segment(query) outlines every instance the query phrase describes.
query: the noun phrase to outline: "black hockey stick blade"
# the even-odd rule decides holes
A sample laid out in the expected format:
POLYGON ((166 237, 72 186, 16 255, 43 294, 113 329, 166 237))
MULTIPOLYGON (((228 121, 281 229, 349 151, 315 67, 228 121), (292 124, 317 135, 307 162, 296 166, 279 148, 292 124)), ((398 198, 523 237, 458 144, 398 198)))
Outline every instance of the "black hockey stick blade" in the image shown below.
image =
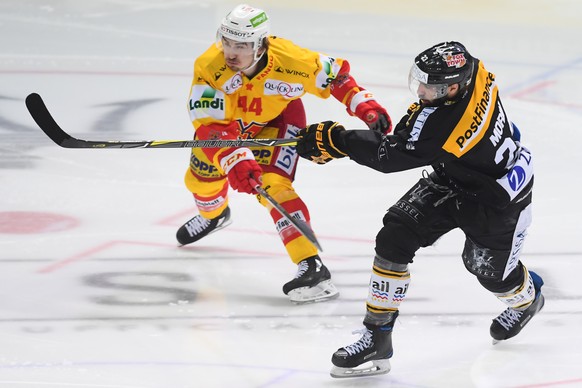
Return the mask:
POLYGON ((212 148, 235 147, 272 146, 293 146, 297 144, 297 139, 292 138, 268 139, 245 139, 223 140, 163 140, 141 141, 96 141, 79 139, 71 136, 60 127, 49 112, 41 96, 36 93, 32 93, 27 96, 25 101, 27 109, 37 124, 44 133, 59 146, 66 148, 212 148))
POLYGON ((272 206, 276 208, 283 217, 287 220, 305 237, 312 243, 313 243, 318 250, 322 252, 323 250, 315 235, 313 231, 303 220, 293 217, 264 189, 256 181, 252 179, 251 182, 254 186, 255 190, 269 202, 272 206))
POLYGON ((40 95, 32 93, 27 96, 25 101, 27 109, 37 124, 53 142, 63 147, 67 147, 72 137, 63 131, 54 120, 43 101, 40 95))

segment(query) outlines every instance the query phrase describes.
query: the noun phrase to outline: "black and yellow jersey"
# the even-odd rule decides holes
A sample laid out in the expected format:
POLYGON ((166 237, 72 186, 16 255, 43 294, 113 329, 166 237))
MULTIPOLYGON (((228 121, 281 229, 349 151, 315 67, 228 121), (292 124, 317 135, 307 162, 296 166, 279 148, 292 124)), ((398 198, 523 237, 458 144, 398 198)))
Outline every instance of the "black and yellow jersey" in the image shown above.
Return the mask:
POLYGON ((461 97, 438 106, 430 106, 419 103, 412 104, 405 115, 396 126, 393 135, 386 136, 370 131, 355 130, 341 133, 338 146, 357 162, 386 173, 406 170, 431 165, 443 182, 462 195, 499 207, 518 201, 530 192, 533 181, 531 153, 520 145, 518 128, 509 120, 501 102, 494 74, 487 71, 481 61, 474 59, 476 70, 468 88, 461 97))

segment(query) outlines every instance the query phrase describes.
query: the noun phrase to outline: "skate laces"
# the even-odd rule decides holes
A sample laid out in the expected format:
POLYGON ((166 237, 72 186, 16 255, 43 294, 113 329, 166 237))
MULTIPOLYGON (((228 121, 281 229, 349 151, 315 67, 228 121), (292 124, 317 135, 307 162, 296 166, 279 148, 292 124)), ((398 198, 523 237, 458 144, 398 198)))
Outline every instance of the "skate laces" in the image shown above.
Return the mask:
POLYGON ((363 336, 353 344, 344 347, 349 356, 359 353, 370 347, 372 344, 372 331, 365 327, 358 330, 354 330, 351 334, 359 334, 363 336))
POLYGON ((307 260, 302 260, 298 265, 297 274, 296 272, 295 279, 302 277, 304 273, 308 271, 309 267, 307 260))
POLYGON ((199 215, 190 220, 186 225, 185 224, 186 229, 191 237, 196 235, 200 233, 206 229, 209 225, 211 221, 211 220, 205 218, 199 215))
POLYGON ((508 331, 511 330, 514 325, 519 322, 520 318, 523 313, 522 311, 518 311, 511 308, 508 308, 497 317, 496 319, 503 328, 508 331))
POLYGON ((440 205, 446 201, 450 198, 457 196, 457 193, 453 191, 450 187, 435 182, 431 177, 429 173, 424 169, 422 173, 423 178, 428 186, 434 190, 445 195, 432 204, 435 208, 440 205))

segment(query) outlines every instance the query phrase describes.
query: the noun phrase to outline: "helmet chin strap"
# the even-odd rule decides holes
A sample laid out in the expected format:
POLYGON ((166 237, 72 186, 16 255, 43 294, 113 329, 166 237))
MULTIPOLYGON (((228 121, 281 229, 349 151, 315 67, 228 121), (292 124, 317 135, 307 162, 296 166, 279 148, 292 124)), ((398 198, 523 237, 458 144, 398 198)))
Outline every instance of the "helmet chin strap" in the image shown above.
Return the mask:
POLYGON ((264 50, 262 54, 260 54, 257 58, 257 55, 259 50, 257 50, 257 51, 254 55, 254 61, 248 66, 243 69, 241 69, 241 72, 244 72, 254 67, 260 60, 263 57, 267 50, 264 50))

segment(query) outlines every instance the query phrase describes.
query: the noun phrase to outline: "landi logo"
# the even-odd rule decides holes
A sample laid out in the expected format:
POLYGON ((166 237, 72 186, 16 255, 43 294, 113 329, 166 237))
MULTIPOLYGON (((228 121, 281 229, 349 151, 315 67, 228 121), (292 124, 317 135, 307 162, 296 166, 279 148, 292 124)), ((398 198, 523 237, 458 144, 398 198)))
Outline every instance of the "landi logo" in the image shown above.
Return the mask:
POLYGON ((205 88, 198 100, 194 98, 190 99, 190 110, 199 109, 207 109, 224 110, 224 99, 216 96, 217 91, 212 88, 205 88))

